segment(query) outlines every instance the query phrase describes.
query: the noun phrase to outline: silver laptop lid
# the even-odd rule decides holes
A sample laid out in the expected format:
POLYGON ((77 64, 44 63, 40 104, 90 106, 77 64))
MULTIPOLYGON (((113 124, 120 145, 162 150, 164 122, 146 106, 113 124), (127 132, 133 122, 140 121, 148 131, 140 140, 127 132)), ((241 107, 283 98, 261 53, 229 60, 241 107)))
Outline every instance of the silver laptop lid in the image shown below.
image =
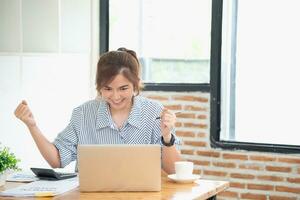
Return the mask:
POLYGON ((78 159, 79 175, 80 191, 85 191, 89 192, 96 191, 161 191, 161 146, 149 144, 139 145, 114 144, 110 145, 78 145, 78 159))

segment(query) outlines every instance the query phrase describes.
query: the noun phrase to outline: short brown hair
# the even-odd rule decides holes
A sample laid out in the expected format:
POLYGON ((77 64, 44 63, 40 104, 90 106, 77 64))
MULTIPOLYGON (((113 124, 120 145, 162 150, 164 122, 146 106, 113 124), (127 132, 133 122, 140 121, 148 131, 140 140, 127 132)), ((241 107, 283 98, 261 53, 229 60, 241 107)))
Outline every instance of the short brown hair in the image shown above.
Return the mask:
POLYGON ((142 87, 140 76, 140 64, 137 57, 135 51, 124 48, 120 48, 116 51, 110 51, 103 54, 100 58, 97 65, 96 84, 96 88, 99 93, 100 89, 109 83, 119 74, 121 74, 129 80, 133 84, 135 92, 136 91, 138 95, 142 87))

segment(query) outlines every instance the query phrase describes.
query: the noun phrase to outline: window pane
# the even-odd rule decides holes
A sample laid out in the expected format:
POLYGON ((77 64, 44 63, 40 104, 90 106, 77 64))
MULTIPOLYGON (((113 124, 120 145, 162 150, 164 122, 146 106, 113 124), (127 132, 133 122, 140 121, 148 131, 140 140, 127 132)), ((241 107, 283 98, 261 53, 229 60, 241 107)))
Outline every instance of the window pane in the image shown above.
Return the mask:
MULTIPOLYGON (((236 31, 236 38, 230 38, 236 42, 236 51, 235 80, 227 81, 235 91, 235 100, 232 95, 227 96, 230 100, 228 104, 224 103, 227 99, 223 96, 223 111, 233 112, 226 116, 223 112, 223 132, 221 137, 226 140, 231 139, 236 141, 262 143, 300 145, 299 141, 295 140, 298 129, 300 107, 299 103, 300 99, 297 93, 299 84, 298 69, 300 65, 298 49, 300 44, 300 29, 298 25, 298 21, 300 14, 297 10, 298 1, 294 0, 276 1, 267 0, 263 1, 253 0, 255 1, 238 1, 236 31), (230 119, 235 121, 234 126, 230 123, 230 119), (226 130, 235 134, 226 133, 226 130), (235 101, 235 105, 229 104, 235 101)), ((230 77, 225 69, 222 77, 230 77)), ((231 66, 227 63, 227 67, 231 66)))
POLYGON ((109 28, 109 49, 114 50, 122 46, 135 50, 140 58, 143 67, 142 72, 144 82, 169 83, 209 83, 210 34, 211 8, 211 0, 189 0, 185 1, 173 0, 166 0, 162 1, 152 0, 132 0, 128 1, 116 0, 110 0, 109 13, 109 28))

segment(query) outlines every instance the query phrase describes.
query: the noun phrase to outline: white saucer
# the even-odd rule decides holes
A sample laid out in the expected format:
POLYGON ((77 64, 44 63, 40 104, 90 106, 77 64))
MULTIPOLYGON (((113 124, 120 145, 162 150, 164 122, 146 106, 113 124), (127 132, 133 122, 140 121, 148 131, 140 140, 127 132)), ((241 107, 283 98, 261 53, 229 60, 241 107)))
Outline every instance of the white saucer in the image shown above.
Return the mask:
POLYGON ((173 181, 177 182, 178 183, 191 183, 200 178, 200 175, 193 174, 191 177, 183 179, 178 179, 176 176, 176 174, 172 174, 168 175, 168 178, 172 180, 173 181))

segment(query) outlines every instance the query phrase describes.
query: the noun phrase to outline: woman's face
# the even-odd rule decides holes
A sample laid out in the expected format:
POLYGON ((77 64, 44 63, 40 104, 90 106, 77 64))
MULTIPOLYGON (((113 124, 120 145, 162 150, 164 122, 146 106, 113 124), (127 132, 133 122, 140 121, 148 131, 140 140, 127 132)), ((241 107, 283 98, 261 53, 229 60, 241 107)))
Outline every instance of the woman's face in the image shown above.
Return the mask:
POLYGON ((110 106, 111 111, 130 110, 131 108, 132 102, 132 98, 134 94, 134 87, 132 83, 126 78, 121 74, 119 74, 113 79, 114 80, 100 89, 100 90, 102 97, 105 101, 107 101, 110 106))

